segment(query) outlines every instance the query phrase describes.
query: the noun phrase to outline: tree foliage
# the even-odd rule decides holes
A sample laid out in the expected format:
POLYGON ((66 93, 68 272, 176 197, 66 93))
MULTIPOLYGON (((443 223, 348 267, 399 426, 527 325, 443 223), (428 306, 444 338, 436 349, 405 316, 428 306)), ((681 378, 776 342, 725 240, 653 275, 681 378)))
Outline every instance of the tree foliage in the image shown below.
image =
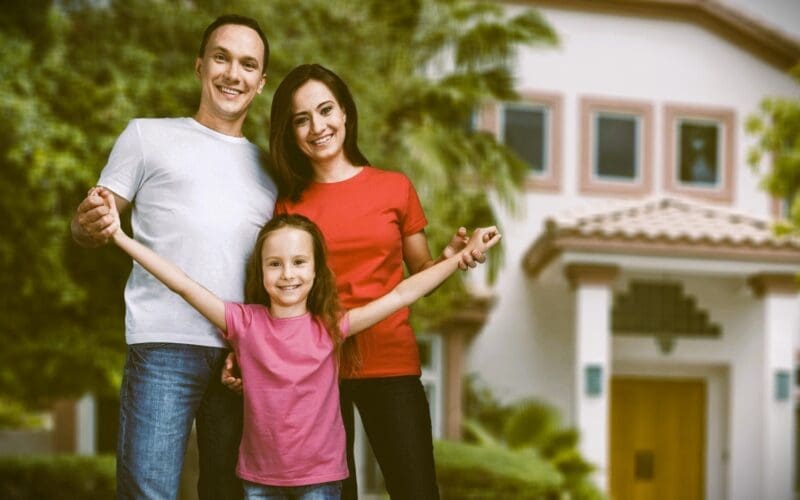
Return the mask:
MULTIPOLYGON (((335 70, 350 84, 361 114, 361 148, 377 167, 406 171, 418 188, 428 216, 432 251, 438 252, 460 224, 470 227, 495 221, 487 190, 509 205, 525 174, 525 165, 490 136, 467 126, 473 112, 485 101, 514 99, 512 64, 516 47, 529 44, 554 45, 556 35, 536 12, 527 10, 510 17, 496 1, 416 0, 401 2, 374 0, 270 0, 192 0, 177 2, 158 0, 37 0, 20 4, 0 22, 0 115, 0 215, 2 219, 0 246, 2 301, 0 305, 0 396, 38 404, 52 397, 116 390, 124 351, 122 289, 131 263, 112 248, 85 251, 72 244, 67 226, 79 201, 96 179, 117 136, 132 117, 192 115, 200 95, 192 67, 203 28, 221 13, 234 12, 258 18, 271 42, 272 56, 265 93, 253 102, 244 133, 266 149, 271 90, 290 69, 301 63, 318 62, 335 70)), ((433 320, 457 304, 464 291, 460 280, 452 280, 419 309, 418 317, 433 320)))
MULTIPOLYGON (((778 226, 780 232, 797 231, 800 227, 800 98, 766 98, 761 102, 759 111, 748 118, 746 125, 747 131, 758 139, 749 152, 748 161, 755 169, 759 169, 766 160, 770 159, 770 167, 765 170, 762 182, 763 187, 776 198, 785 202, 788 208, 788 222, 778 226)), ((791 70, 792 75, 800 84, 800 63, 791 70)))

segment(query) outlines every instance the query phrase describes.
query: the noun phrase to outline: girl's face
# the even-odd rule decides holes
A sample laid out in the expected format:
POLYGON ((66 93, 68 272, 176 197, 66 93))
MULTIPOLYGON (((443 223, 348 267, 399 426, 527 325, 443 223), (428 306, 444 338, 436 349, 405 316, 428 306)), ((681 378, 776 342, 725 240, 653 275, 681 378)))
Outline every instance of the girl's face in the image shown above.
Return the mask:
POLYGON ((323 83, 317 80, 309 80, 294 92, 292 102, 292 126, 298 148, 310 161, 313 166, 332 162, 341 159, 344 154, 344 149, 346 116, 344 111, 329 88, 323 83))
POLYGON ((283 227, 270 233, 264 241, 261 252, 262 260, 263 286, 271 300, 270 311, 273 317, 291 317, 303 315, 307 312, 307 298, 315 280, 315 263, 312 236, 306 231, 292 227, 283 227))

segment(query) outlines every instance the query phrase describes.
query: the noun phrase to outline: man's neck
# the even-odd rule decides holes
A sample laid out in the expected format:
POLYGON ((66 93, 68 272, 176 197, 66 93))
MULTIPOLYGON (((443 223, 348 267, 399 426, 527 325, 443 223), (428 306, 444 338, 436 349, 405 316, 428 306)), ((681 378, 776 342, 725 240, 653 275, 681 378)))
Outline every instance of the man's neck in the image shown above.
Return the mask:
POLYGON ((243 116, 239 119, 233 121, 221 119, 213 116, 200 110, 198 110, 194 117, 197 122, 206 127, 222 134, 234 137, 243 137, 242 130, 242 125, 245 117, 243 116))

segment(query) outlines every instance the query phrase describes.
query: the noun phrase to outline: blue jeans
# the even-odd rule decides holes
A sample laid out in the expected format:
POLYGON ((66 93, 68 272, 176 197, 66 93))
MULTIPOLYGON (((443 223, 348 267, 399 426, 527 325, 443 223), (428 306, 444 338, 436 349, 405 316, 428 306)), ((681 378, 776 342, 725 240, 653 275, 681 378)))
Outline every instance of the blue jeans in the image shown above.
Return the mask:
POLYGON ((341 482, 339 481, 301 486, 286 487, 265 485, 244 481, 245 500, 339 500, 341 491, 341 482))
POLYGON ((439 496, 433 457, 432 430, 428 405, 424 389, 418 377, 413 376, 342 380, 340 384, 341 409, 347 437, 347 455, 350 477, 343 482, 342 495, 343 500, 357 500, 357 486, 355 460, 353 451, 354 437, 354 415, 353 404, 357 406, 366 433, 385 480, 386 488, 392 500, 438 500, 439 496))
POLYGON ((147 343, 128 346, 120 396, 120 421, 117 454, 117 498, 165 500, 177 498, 183 462, 192 423, 196 419, 199 460, 198 492, 200 500, 242 499, 241 481, 234 475, 241 437, 243 405, 241 396, 225 388, 220 381, 221 368, 228 349, 168 343, 147 343))

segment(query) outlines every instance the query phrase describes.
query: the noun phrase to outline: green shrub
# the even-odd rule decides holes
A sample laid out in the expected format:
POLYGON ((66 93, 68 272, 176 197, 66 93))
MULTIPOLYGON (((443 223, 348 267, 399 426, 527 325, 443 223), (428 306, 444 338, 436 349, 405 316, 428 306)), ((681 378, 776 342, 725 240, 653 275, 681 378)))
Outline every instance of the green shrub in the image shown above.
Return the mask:
POLYGON ((534 500, 559 499, 563 479, 555 467, 542 458, 533 450, 516 451, 500 447, 482 446, 466 443, 447 441, 439 441, 434 444, 437 474, 442 500, 503 499, 534 500))
POLYGON ((0 457, 0 499, 7 500, 107 500, 115 497, 115 459, 110 456, 97 456, 89 457, 69 455, 49 455, 45 456, 0 457))

